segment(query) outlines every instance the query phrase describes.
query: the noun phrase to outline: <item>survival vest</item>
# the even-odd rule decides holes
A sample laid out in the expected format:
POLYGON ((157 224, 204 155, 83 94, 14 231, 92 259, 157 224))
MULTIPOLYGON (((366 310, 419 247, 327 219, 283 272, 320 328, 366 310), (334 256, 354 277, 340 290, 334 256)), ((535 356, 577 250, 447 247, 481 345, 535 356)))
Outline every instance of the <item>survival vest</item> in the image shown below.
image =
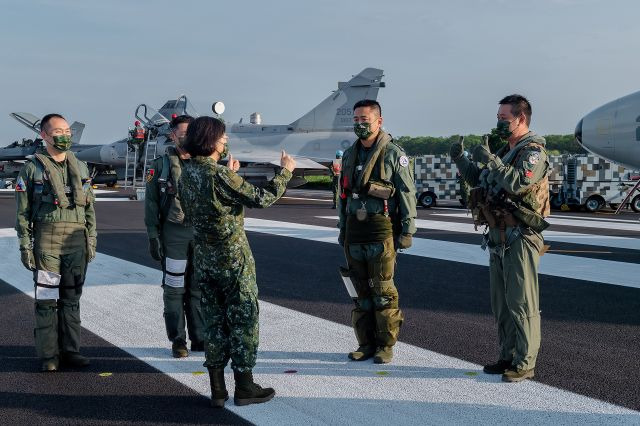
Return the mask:
POLYGON ((177 224, 183 224, 185 217, 179 200, 177 196, 177 182, 180 178, 182 171, 178 155, 172 151, 168 151, 163 157, 163 162, 162 171, 158 179, 160 194, 160 210, 162 219, 177 224))
POLYGON ((70 166, 79 171, 81 187, 76 189, 72 178, 69 187, 64 189, 65 195, 69 197, 70 207, 61 206, 51 183, 51 174, 59 171, 48 170, 47 165, 36 155, 30 161, 34 164, 35 168, 33 179, 33 188, 31 212, 31 222, 66 222, 85 223, 85 206, 93 201, 89 197, 89 192, 91 181, 87 168, 83 167, 72 152, 68 150, 66 159, 68 168, 70 162, 75 163, 70 166))

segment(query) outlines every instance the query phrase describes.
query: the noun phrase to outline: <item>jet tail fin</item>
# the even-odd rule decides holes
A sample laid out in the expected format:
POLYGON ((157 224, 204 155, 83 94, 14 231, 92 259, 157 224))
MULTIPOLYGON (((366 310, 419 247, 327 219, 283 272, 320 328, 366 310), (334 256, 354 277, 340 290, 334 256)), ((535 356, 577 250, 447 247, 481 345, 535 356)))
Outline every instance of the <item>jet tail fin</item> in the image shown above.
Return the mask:
POLYGON ((385 83, 381 81, 383 74, 383 70, 374 68, 367 68, 346 82, 338 82, 338 89, 325 99, 317 106, 299 119, 289 125, 295 129, 315 131, 326 130, 345 130, 352 128, 352 107, 358 101, 364 99, 377 99, 379 88, 385 87, 385 83))
POLYGON ((72 143, 75 144, 79 144, 82 136, 83 131, 85 127, 85 124, 80 122, 75 121, 71 124, 70 128, 72 132, 72 143))
POLYGON ((38 134, 40 133, 40 119, 29 113, 21 112, 14 112, 9 115, 21 124, 38 134))

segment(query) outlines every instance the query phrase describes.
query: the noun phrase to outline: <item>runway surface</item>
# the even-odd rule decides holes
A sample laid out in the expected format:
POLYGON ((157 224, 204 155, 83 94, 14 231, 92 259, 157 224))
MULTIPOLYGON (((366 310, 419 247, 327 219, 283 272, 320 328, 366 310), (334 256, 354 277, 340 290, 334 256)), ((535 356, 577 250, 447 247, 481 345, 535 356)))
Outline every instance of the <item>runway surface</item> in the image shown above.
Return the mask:
MULTIPOLYGON (((338 276, 337 266, 346 262, 337 241, 336 214, 323 191, 289 191, 284 199, 268 210, 247 210, 246 227, 256 261, 261 304, 261 344, 255 380, 276 389, 276 398, 267 404, 239 408, 228 402, 224 411, 208 408, 209 389, 201 352, 179 361, 172 358, 164 330, 159 265, 148 256, 142 202, 119 202, 118 192, 101 194, 97 209, 99 239, 97 259, 90 265, 82 301, 83 351, 93 361, 88 370, 41 374, 33 346, 33 289, 30 273, 21 266, 14 232, 15 206, 11 197, 0 196, 0 249, 4 256, 0 268, 0 297, 3 301, 0 335, 0 417, 8 424, 54 423, 77 424, 389 424, 512 424, 517 422, 539 424, 640 424, 640 225, 637 214, 612 215, 608 214, 554 213, 546 238, 553 250, 542 258, 540 279, 543 339, 534 382, 502 384, 496 376, 483 375, 480 365, 496 360, 496 334, 488 299, 488 257, 479 247, 480 233, 474 230, 465 211, 451 208, 419 209, 418 231, 412 248, 399 255, 396 278, 405 321, 392 365, 349 362, 345 354, 356 346, 349 319, 352 304, 338 276)), ((232 373, 227 370, 228 387, 233 388, 232 373)))

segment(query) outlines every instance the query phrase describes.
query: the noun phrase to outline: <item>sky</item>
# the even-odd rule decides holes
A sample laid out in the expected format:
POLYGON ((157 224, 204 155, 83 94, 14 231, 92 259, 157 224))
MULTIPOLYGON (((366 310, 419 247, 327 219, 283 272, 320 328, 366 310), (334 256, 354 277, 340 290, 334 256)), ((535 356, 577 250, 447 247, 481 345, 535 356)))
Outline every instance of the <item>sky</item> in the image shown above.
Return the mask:
POLYGON ((440 136, 487 133, 496 123, 497 102, 506 94, 522 93, 533 105, 532 129, 541 134, 570 134, 582 116, 604 103, 640 89, 640 3, 636 0, 509 0, 386 0, 244 1, 0 0, 0 147, 32 134, 9 116, 10 112, 25 111, 40 117, 53 111, 86 124, 82 142, 93 144, 108 143, 125 136, 137 105, 143 102, 158 109, 165 101, 185 93, 200 114, 211 114, 211 103, 220 100, 226 104, 225 120, 235 122, 259 111, 267 124, 288 124, 305 114, 351 76, 370 66, 383 69, 387 86, 379 92, 386 128, 396 136, 440 136))

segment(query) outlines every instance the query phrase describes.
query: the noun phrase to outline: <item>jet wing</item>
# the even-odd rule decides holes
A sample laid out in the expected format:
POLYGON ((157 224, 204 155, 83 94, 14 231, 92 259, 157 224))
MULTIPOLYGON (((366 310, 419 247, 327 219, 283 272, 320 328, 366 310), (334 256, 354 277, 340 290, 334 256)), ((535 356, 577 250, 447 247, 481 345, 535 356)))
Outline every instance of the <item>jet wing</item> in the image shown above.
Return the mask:
MULTIPOLYGON (((241 161, 239 162, 256 163, 264 163, 279 166, 280 164, 281 153, 280 152, 265 150, 244 150, 237 152, 230 152, 234 159, 241 161)), ((305 157, 292 155, 296 162, 296 169, 304 169, 323 170, 327 168, 321 164, 305 157)))

